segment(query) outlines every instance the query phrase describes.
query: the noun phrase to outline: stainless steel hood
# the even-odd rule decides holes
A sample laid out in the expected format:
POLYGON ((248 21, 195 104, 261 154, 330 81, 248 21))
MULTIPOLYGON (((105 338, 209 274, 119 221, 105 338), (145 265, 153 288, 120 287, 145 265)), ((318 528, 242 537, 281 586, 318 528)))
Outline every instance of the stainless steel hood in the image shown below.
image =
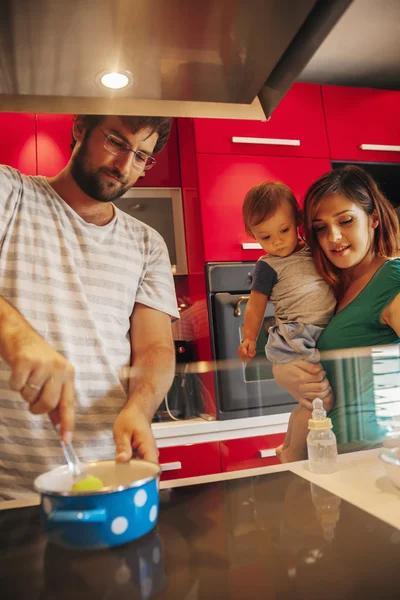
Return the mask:
POLYGON ((112 114, 139 114, 181 116, 211 116, 262 119, 268 117, 352 0, 195 0, 6 0, 2 0, 0 7, 0 111, 112 114), (98 81, 102 72, 124 70, 132 74, 132 82, 127 88, 117 91, 106 90, 98 81))

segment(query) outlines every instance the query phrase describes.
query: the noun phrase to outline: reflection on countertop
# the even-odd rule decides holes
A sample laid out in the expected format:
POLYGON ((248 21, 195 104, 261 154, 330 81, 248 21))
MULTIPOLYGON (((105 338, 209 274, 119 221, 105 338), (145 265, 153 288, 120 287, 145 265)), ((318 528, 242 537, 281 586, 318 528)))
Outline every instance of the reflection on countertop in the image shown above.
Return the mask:
POLYGON ((32 600, 140 598, 181 599, 267 599, 372 599, 397 598, 400 587, 400 534, 397 529, 314 484, 289 471, 199 485, 161 490, 160 495, 160 519, 155 530, 140 540, 115 549, 93 552, 71 552, 48 545, 40 530, 38 507, 0 511, 0 585, 2 600, 11 600, 28 597, 32 600))

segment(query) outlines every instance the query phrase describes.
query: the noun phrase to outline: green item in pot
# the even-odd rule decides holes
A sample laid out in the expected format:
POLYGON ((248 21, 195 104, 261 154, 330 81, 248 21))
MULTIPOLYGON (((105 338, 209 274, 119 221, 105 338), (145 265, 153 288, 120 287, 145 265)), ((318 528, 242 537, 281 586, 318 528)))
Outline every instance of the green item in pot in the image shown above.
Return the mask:
POLYGON ((72 491, 78 492, 85 491, 95 491, 105 486, 104 485, 103 482, 98 478, 94 476, 90 475, 75 483, 72 487, 72 491))

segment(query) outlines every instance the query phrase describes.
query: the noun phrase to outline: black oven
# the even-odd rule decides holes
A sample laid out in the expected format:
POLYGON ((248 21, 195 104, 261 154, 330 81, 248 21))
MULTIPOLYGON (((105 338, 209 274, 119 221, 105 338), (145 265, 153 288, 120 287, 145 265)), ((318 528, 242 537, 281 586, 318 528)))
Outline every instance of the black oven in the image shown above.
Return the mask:
POLYGON ((241 341, 244 310, 249 296, 254 262, 233 262, 231 263, 206 263, 206 276, 211 339, 213 359, 226 362, 219 363, 215 375, 217 418, 222 420, 289 412, 297 404, 286 391, 277 385, 273 377, 271 363, 266 359, 264 349, 268 336, 268 328, 275 323, 273 305, 268 303, 263 325, 257 341, 257 356, 245 365, 238 362, 237 348, 241 341))

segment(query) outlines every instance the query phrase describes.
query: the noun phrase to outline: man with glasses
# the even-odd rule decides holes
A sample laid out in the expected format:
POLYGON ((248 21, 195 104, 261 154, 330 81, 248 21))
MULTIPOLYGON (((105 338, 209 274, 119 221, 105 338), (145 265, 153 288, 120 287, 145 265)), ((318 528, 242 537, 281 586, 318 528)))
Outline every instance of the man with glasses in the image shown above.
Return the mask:
POLYGON ((172 274, 166 244, 157 232, 115 207, 112 203, 134 185, 141 173, 156 165, 154 155, 162 149, 168 138, 172 121, 167 118, 78 115, 74 121, 72 157, 66 167, 54 178, 26 177, 10 167, 0 166, 0 499, 16 498, 31 493, 33 478, 63 461, 59 441, 50 420, 61 425, 61 435, 66 442, 71 439, 75 421, 74 445, 82 460, 110 458, 115 454, 118 461, 126 461, 135 456, 157 461, 158 454, 151 428, 152 417, 170 387, 174 373, 175 356, 170 321, 178 315, 172 274))

